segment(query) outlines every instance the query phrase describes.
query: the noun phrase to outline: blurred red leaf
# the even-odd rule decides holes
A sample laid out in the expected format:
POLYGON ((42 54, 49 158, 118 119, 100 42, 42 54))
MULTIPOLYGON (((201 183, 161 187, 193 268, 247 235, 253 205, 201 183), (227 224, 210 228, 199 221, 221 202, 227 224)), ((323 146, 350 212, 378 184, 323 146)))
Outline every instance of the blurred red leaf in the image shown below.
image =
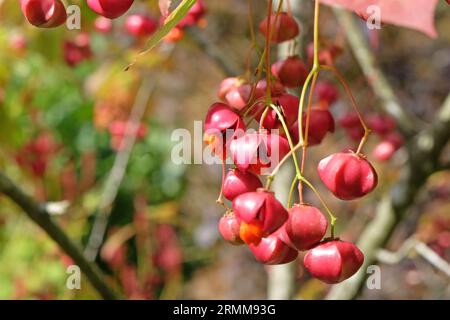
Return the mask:
POLYGON ((424 33, 433 38, 437 37, 434 21, 435 11, 438 1, 439 0, 320 0, 322 4, 331 5, 337 5, 360 14, 366 14, 369 6, 374 5, 380 8, 382 22, 414 29, 424 33))

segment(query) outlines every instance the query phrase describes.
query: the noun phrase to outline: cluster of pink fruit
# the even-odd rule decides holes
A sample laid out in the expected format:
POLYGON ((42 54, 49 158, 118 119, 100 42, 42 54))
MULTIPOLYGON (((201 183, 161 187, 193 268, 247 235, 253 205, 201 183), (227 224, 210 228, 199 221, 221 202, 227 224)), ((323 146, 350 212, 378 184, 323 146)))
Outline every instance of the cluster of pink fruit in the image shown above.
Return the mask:
MULTIPOLYGON (((33 25, 42 28, 50 28, 57 27, 65 23, 67 16, 66 9, 61 0, 20 0, 21 9, 28 21, 33 25)), ((101 33, 108 33, 112 30, 113 24, 111 19, 118 18, 128 11, 135 0, 88 0, 87 3, 92 10, 100 15, 95 21, 94 26, 97 31, 101 33)), ((162 16, 160 22, 159 20, 147 14, 138 13, 127 16, 124 23, 124 29, 130 35, 139 40, 144 39, 152 34, 156 31, 160 24, 165 24, 162 16)), ((85 60, 89 59, 92 55, 90 44, 90 37, 88 33, 81 33, 72 40, 66 40, 63 47, 64 57, 69 66, 75 66, 85 60)), ((185 28, 199 24, 202 20, 206 12, 206 7, 202 0, 198 0, 191 8, 186 15, 166 37, 165 40, 171 42, 180 41, 183 37, 185 28)), ((24 44, 16 42, 13 44, 24 46, 24 44)))
MULTIPOLYGON (((219 232, 225 240, 233 244, 247 244, 257 260, 264 264, 284 264, 296 259, 300 251, 308 251, 304 258, 304 265, 313 276, 327 283, 338 283, 352 276, 361 266, 364 260, 363 253, 352 243, 336 239, 333 233, 334 221, 331 222, 331 237, 325 238, 329 223, 323 214, 318 208, 302 202, 286 209, 268 188, 264 188, 258 176, 281 162, 292 150, 293 143, 299 143, 298 121, 299 113, 299 98, 286 92, 286 88, 295 88, 303 85, 308 73, 307 68, 301 59, 295 56, 274 63, 268 71, 271 76, 253 83, 240 78, 227 78, 220 85, 218 96, 223 102, 214 103, 208 110, 204 125, 205 133, 204 140, 214 154, 222 159, 225 167, 225 159, 232 158, 234 166, 223 179, 221 196, 218 201, 228 209, 219 222, 219 232), (247 126, 253 119, 259 122, 259 131, 246 133, 247 126), (229 209, 221 200, 222 195, 233 203, 229 209), (268 99, 275 108, 268 105, 268 99)), ((363 197, 377 186, 377 174, 363 154, 349 151, 333 154, 320 161, 318 168, 318 175, 327 188, 339 199, 351 200, 363 197)), ((320 81, 314 93, 319 102, 301 117, 307 128, 303 127, 303 133, 308 135, 309 146, 320 144, 328 132, 334 132, 334 119, 327 107, 338 98, 338 92, 332 84, 320 81)), ((294 39, 299 33, 298 24, 289 13, 282 12, 265 19, 259 26, 260 32, 274 44, 294 39)))

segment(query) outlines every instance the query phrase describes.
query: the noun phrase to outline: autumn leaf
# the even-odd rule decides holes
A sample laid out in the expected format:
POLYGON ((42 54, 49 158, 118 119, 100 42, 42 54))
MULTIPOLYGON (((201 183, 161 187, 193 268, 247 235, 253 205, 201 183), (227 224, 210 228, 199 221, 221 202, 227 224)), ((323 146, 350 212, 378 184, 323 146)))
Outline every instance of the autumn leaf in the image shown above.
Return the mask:
POLYGON ((161 14, 162 15, 164 19, 168 17, 169 13, 169 11, 172 1, 170 0, 159 0, 159 6, 161 14))
POLYGON ((433 38, 437 37, 434 21, 436 7, 438 3, 438 0, 320 0, 322 4, 331 5, 338 5, 362 15, 370 15, 374 12, 369 7, 374 5, 378 6, 381 17, 381 21, 384 23, 397 25, 417 30, 424 33, 433 38))

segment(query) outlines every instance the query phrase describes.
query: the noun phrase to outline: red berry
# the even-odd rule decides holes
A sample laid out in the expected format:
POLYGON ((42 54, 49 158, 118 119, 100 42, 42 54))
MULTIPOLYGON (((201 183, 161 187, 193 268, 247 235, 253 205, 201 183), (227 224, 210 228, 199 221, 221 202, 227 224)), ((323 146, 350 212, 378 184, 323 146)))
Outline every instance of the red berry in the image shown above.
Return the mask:
POLYGON ((231 109, 228 105, 221 103, 214 103, 209 109, 206 116, 204 127, 205 132, 204 137, 204 141, 211 146, 212 151, 217 155, 225 159, 227 149, 232 140, 242 135, 246 128, 244 123, 240 116, 231 109))
POLYGON ((304 258, 304 264, 306 268, 311 274, 314 277, 326 283, 333 284, 341 282, 347 279, 356 273, 362 265, 364 261, 364 254, 352 243, 339 240, 331 240, 318 245, 307 253, 304 258))
MULTIPOLYGON (((334 61, 342 52, 342 48, 334 44, 333 44, 320 48, 318 55, 319 63, 323 65, 333 65, 334 61)), ((314 52, 314 43, 310 43, 307 48, 308 64, 311 65, 313 64, 314 52)))
POLYGON ((394 119, 388 116, 380 115, 376 114, 378 115, 372 115, 372 116, 368 118, 367 123, 370 129, 374 132, 380 135, 384 135, 392 131, 396 128, 396 124, 394 119))
POLYGON ((90 43, 90 39, 89 34, 85 33, 81 33, 72 41, 65 41, 63 46, 64 54, 64 58, 67 64, 73 67, 90 58, 91 58, 92 54, 90 43))
POLYGON ((94 25, 96 30, 101 33, 108 33, 111 31, 112 27, 112 21, 109 19, 102 16, 99 17, 95 19, 94 25))
POLYGON ((376 160, 381 161, 387 161, 392 157, 396 150, 396 148, 391 142, 387 141, 383 141, 379 143, 378 143, 373 150, 372 155, 376 160))
POLYGON ((285 230, 290 242, 294 245, 297 250, 308 250, 322 240, 326 233, 328 226, 327 220, 319 209, 308 205, 297 205, 289 209, 289 217, 285 225, 285 230))
POLYGON ((138 14, 128 16, 125 22, 125 26, 128 33, 136 37, 145 37, 150 35, 155 32, 158 27, 158 22, 151 17, 146 15, 138 14))
POLYGON ((234 169, 230 170, 225 179, 223 185, 223 194, 228 200, 232 201, 236 197, 241 194, 248 192, 253 192, 260 188, 262 188, 262 184, 258 177, 252 173, 248 172, 243 172, 239 170, 234 169))
POLYGON ((252 87, 249 83, 245 83, 231 89, 227 92, 225 96, 225 100, 229 106, 239 111, 243 109, 248 103, 251 96, 252 87))
MULTIPOLYGON (((267 87, 267 83, 266 79, 261 79, 263 80, 259 80, 256 84, 255 91, 255 98, 258 99, 263 97, 266 95, 267 87)), ((278 96, 284 93, 286 93, 286 91, 283 85, 277 81, 273 81, 272 83, 271 81, 271 92, 272 96, 278 96)))
POLYGON ((249 244, 250 249, 258 261, 264 264, 270 265, 283 264, 288 263, 296 259, 298 255, 298 251, 291 248, 287 245, 281 240, 279 235, 281 231, 277 231, 273 233, 267 237, 263 238, 257 245, 253 244, 249 244))
POLYGON ((339 153, 333 154, 320 161, 318 167, 318 173, 320 178, 330 191, 338 198, 344 200, 351 200, 362 197, 372 191, 376 186, 378 181, 376 172, 372 165, 361 155, 350 152, 348 153, 339 153))
POLYGON ((233 211, 241 222, 240 236, 243 241, 249 243, 258 244, 262 237, 268 236, 280 227, 281 227, 288 217, 288 213, 280 202, 275 197, 273 193, 262 189, 257 190, 259 191, 245 193, 240 195, 233 200, 233 211))
POLYGON ((32 25, 43 28, 49 28, 56 27, 62 24, 66 21, 67 17, 66 10, 61 0, 20 0, 21 9, 23 13, 27 19, 32 25))
POLYGON ((344 128, 347 134, 351 139, 355 141, 359 141, 364 135, 364 129, 361 124, 361 123, 357 114, 353 112, 346 114, 338 120, 339 125, 344 128))
POLYGON ((218 227, 220 233, 223 239, 231 244, 235 245, 244 244, 240 237, 239 232, 240 234, 240 224, 235 214, 231 212, 226 214, 220 219, 218 227))
MULTIPOLYGON (((293 17, 289 14, 285 12, 281 12, 278 17, 275 13, 270 16, 270 28, 272 36, 271 39, 272 42, 278 43, 294 39, 299 33, 299 28, 298 24, 293 17)), ((268 32, 269 27, 268 18, 266 18, 260 23, 259 28, 260 32, 266 37, 268 32)))
MULTIPOLYGON (((296 120, 298 116, 299 101, 299 97, 286 93, 284 93, 279 96, 273 97, 273 103, 281 108, 281 111, 284 116, 284 119, 288 127, 292 125, 296 120)), ((267 129, 278 129, 283 130, 282 125, 278 118, 277 113, 273 109, 269 109, 267 113, 263 123, 263 127, 267 129)), ((255 118, 259 122, 261 117, 264 112, 265 107, 265 103, 262 102, 253 108, 252 113, 256 113, 255 118)))
POLYGON ((219 89, 217 93, 218 98, 224 101, 227 93, 236 88, 242 83, 242 80, 237 77, 230 77, 223 79, 219 86, 219 89))
POLYGON ((271 67, 271 71, 275 78, 284 86, 289 88, 293 88, 301 86, 305 81, 307 77, 308 73, 307 69, 305 65, 302 60, 298 57, 289 57, 289 58, 275 62, 271 67))
POLYGON ((319 81, 316 85, 315 90, 315 94, 319 101, 322 102, 326 102, 328 106, 329 105, 330 105, 337 101, 337 100, 339 96, 339 92, 336 86, 333 84, 329 82, 325 81, 319 81))
POLYGON ((240 171, 245 171, 249 170, 252 172, 258 174, 267 173, 267 171, 277 165, 290 150, 289 143, 285 138, 275 134, 263 133, 250 133, 232 141, 230 145, 230 151, 234 162, 240 171))
POLYGON ((183 19, 179 22, 177 26, 181 28, 183 28, 193 26, 197 24, 206 13, 207 11, 206 7, 203 0, 197 0, 196 2, 191 8, 183 19))
POLYGON ((87 0, 87 3, 90 8, 98 14, 108 18, 113 19, 118 17, 122 15, 129 10, 134 1, 135 0, 87 0))
MULTIPOLYGON (((334 119, 332 115, 328 110, 324 109, 312 108, 310 114, 308 130, 308 146, 319 145, 325 137, 328 132, 333 133, 335 130, 335 126, 334 119)), ((295 122, 291 127, 290 132, 294 143, 298 143, 299 139, 298 130, 298 122, 295 122)), ((303 130, 304 137, 306 137, 307 117, 304 112, 302 120, 303 130)))

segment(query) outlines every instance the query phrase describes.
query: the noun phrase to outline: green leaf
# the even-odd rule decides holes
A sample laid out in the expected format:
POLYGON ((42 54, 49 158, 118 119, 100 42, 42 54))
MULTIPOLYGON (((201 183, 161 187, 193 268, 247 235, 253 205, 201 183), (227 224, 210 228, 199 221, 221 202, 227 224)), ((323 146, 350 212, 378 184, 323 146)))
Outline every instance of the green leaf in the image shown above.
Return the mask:
POLYGON ((135 61, 126 67, 125 70, 126 71, 134 65, 139 57, 146 54, 150 51, 171 31, 187 14, 191 7, 195 4, 196 0, 183 0, 171 14, 166 18, 164 25, 155 32, 151 37, 146 44, 147 48, 143 51, 136 57, 135 61))

